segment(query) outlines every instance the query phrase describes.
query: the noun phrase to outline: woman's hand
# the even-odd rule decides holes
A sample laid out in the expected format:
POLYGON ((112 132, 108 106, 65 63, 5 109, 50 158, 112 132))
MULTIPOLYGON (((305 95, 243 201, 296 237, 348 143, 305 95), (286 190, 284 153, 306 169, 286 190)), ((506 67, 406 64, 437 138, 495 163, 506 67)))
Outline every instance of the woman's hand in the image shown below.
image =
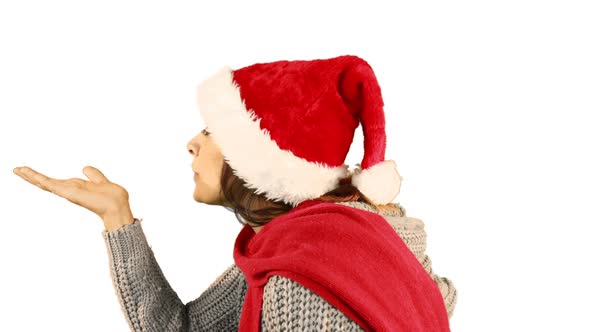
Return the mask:
MULTIPOLYGON (((102 172, 91 166, 87 166, 83 168, 83 173, 88 177, 89 181, 78 178, 72 178, 64 180, 50 178, 26 166, 14 168, 13 172, 30 183, 46 191, 50 192, 66 199, 93 212, 103 219, 110 219, 114 216, 119 216, 126 211, 130 211, 129 206, 129 195, 126 189, 119 185, 111 182, 106 178, 102 172)), ((130 215, 130 212, 125 213, 130 215)))

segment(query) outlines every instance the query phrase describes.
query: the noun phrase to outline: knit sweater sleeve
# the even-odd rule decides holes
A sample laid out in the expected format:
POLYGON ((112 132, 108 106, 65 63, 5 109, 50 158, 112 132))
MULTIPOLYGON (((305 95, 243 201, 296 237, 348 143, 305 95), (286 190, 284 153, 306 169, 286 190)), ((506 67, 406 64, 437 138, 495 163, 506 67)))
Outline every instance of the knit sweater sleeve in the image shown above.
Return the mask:
POLYGON ((237 329, 247 285, 241 271, 233 264, 227 269, 196 299, 186 304, 183 303, 166 279, 147 241, 141 225, 142 219, 135 219, 133 224, 129 224, 111 232, 104 230, 102 234, 108 251, 110 273, 117 297, 131 331, 233 331, 237 329))
POLYGON ((293 331, 364 331, 359 325, 324 299, 307 288, 293 280, 279 275, 273 275, 268 280, 264 288, 261 329, 264 332, 293 331))

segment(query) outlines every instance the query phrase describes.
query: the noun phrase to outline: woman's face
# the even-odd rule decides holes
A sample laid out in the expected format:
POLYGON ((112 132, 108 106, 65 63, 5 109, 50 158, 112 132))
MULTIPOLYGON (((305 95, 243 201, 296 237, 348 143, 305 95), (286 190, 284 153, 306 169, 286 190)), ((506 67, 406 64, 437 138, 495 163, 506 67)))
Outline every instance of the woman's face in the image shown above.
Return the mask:
POLYGON ((212 205, 225 205, 225 199, 222 193, 220 193, 221 187, 220 182, 221 174, 224 158, 219 148, 205 128, 201 133, 191 139, 187 145, 188 152, 193 156, 192 167, 194 174, 195 188, 193 197, 196 201, 212 205))
MULTIPOLYGON (((193 171, 198 174, 194 174, 195 188, 193 197, 196 201, 212 205, 219 205, 232 207, 221 192, 221 184, 220 184, 222 168, 223 168, 224 158, 218 146, 214 141, 205 128, 201 133, 191 139, 187 145, 188 152, 193 156, 192 167, 193 171)), ((246 221, 253 229, 257 233, 261 230, 263 226, 254 226, 248 221, 246 221)))

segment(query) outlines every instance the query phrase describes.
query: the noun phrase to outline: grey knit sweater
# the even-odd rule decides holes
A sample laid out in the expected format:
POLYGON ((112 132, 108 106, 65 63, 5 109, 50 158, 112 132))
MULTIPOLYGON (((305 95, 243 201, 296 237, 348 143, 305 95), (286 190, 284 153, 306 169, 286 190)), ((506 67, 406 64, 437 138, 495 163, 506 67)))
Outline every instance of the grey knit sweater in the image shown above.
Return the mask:
MULTIPOLYGON (((109 257, 109 268, 116 294, 131 331, 237 331, 244 299, 248 285, 242 272, 235 264, 230 265, 198 298, 184 304, 170 285, 161 270, 147 241, 140 220, 132 224, 124 226, 112 232, 102 231, 109 257)), ((277 275, 270 277, 264 288, 263 305, 261 317, 261 331, 363 331, 356 323, 326 301, 303 286, 285 277, 277 275)), ((369 205, 361 202, 345 202, 341 204, 378 213, 388 221, 405 242, 437 284, 443 296, 449 319, 452 315, 456 304, 457 292, 451 280, 433 273, 430 258, 425 254, 426 246, 426 235, 423 222, 419 219, 407 217, 404 208, 397 204, 401 209, 401 215, 394 212, 379 212, 369 205)))

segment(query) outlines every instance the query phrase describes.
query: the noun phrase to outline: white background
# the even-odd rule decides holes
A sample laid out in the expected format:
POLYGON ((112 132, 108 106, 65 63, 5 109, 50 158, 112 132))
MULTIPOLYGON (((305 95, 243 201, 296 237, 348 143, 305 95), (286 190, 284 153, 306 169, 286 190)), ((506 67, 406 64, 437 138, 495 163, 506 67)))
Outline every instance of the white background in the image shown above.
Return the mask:
MULTIPOLYGON (((11 172, 14 167, 26 165, 49 176, 59 178, 81 177, 83 166, 93 165, 130 192, 133 214, 144 219, 143 229, 169 282, 185 304, 198 296, 232 261, 233 244, 241 226, 228 210, 195 202, 192 198, 194 185, 186 143, 204 127, 196 107, 195 94, 197 84, 225 64, 237 68, 257 62, 322 58, 356 53, 371 63, 381 84, 386 106, 388 144, 386 159, 395 159, 405 182, 397 199, 410 215, 424 220, 434 271, 453 280, 458 290, 458 303, 450 323, 453 331, 589 331, 590 288, 588 268, 589 171, 590 12, 583 1, 446 1, 380 2, 379 6, 361 2, 247 2, 101 1, 4 1, 0 6, 0 162, 1 234, 0 331, 125 331, 129 330, 111 284, 102 222, 96 215, 60 197, 38 189, 11 172)), ((362 160, 362 133, 359 126, 347 162, 350 166, 362 160)))

